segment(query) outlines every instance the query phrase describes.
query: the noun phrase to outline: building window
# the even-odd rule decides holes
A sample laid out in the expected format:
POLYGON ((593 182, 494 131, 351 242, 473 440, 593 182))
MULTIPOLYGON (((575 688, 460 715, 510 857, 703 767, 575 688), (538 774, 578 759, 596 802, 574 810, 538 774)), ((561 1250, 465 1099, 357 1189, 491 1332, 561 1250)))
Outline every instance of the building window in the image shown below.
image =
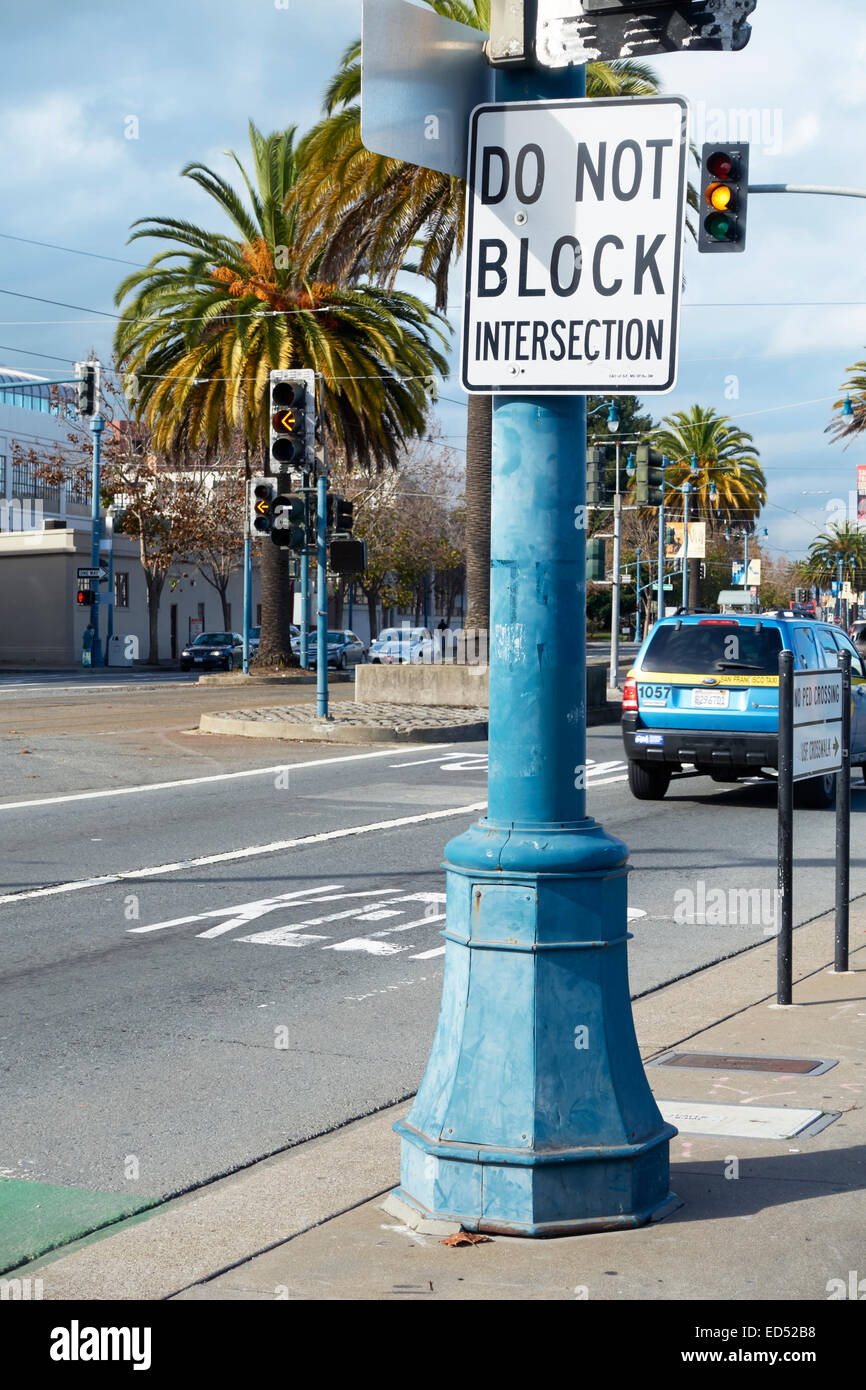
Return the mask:
POLYGON ((114 577, 114 603, 116 608, 129 608, 129 576, 128 572, 115 572, 114 577))
POLYGON ((262 606, 260 603, 256 605, 256 626, 261 627, 262 615, 262 606))

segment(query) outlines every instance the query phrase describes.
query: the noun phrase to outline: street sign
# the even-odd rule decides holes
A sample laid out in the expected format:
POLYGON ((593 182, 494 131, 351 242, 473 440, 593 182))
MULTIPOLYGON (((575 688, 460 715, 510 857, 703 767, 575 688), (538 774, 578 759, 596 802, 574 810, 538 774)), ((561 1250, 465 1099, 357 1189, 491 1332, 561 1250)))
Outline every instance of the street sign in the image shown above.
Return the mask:
POLYGON ((486 35, 478 29, 442 17, 403 0, 364 0, 362 30, 361 138, 364 146, 372 152, 460 178, 466 175, 466 134, 472 108, 492 98, 494 77, 481 52, 486 35))
POLYGON ((842 765, 842 725, 843 675, 840 671, 794 671, 793 708, 793 777, 797 780, 839 771, 842 765))
POLYGON ((531 392, 627 394, 671 391, 676 383, 680 285, 686 185, 687 107, 683 98, 563 100, 482 105, 471 114, 462 384, 468 392, 524 394, 531 392))
POLYGON ((77 572, 77 577, 79 580, 83 579, 98 580, 103 581, 107 579, 108 573, 106 569, 102 567, 78 567, 77 572))
POLYGON ((638 0, 537 0, 535 48, 537 61, 544 66, 557 67, 623 58, 638 59, 653 54, 684 50, 740 50, 748 43, 752 30, 747 18, 755 9, 757 0, 677 0, 676 4, 652 0, 642 5, 638 0))

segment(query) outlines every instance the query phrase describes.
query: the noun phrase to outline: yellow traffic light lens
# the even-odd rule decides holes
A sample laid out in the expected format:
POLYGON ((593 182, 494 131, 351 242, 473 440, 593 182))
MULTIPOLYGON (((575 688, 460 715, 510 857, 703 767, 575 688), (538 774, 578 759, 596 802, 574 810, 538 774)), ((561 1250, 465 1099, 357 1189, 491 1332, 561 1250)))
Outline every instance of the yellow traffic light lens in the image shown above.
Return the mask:
POLYGON ((709 186, 705 193, 705 199, 713 208, 719 211, 725 211, 732 207, 733 191, 728 185, 716 183, 709 186))

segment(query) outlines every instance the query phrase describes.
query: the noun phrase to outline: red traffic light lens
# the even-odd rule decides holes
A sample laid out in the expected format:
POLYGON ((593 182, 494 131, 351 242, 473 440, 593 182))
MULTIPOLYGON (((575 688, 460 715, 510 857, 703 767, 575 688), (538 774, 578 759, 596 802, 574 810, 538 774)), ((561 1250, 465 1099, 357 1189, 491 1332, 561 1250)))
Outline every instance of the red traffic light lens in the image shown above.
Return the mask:
POLYGON ((707 169, 714 178, 721 179, 729 179, 734 171, 734 159, 730 154, 724 151, 718 151, 710 156, 707 161, 707 169))

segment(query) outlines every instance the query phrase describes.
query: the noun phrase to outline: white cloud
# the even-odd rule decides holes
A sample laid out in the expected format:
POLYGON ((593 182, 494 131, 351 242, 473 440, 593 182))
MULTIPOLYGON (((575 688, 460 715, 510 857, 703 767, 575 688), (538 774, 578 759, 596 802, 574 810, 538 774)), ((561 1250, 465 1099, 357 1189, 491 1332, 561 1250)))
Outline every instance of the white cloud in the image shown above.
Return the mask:
POLYGON ((115 136, 96 129, 88 119, 85 102, 71 93, 52 92, 32 104, 12 108, 0 113, 0 145, 7 154, 3 180, 11 177, 18 183, 42 184, 49 174, 54 182, 65 182, 70 175, 80 178, 107 171, 115 166, 122 157, 123 126, 119 120, 115 136))

